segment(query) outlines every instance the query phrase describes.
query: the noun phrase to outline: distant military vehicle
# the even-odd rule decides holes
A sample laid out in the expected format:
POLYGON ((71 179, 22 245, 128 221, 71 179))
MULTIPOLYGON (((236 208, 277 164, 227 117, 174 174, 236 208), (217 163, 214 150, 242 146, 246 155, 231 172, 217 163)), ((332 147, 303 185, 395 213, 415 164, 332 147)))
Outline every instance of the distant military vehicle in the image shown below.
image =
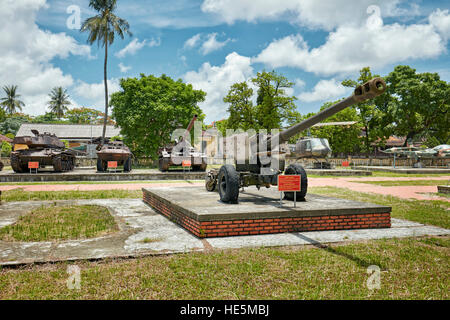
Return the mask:
POLYGON ((420 160, 423 159, 431 159, 450 158, 450 145, 443 144, 445 145, 439 145, 433 148, 429 148, 407 147, 398 147, 390 148, 381 152, 388 154, 393 154, 395 158, 396 156, 400 157, 404 157, 417 160, 413 167, 420 168, 424 166, 420 160))
POLYGON ((313 165, 315 169, 331 169, 331 164, 327 161, 320 161, 317 159, 325 159, 331 156, 332 151, 329 143, 327 138, 323 138, 304 137, 299 139, 295 145, 291 145, 290 150, 290 157, 298 159, 303 158, 313 158, 317 160, 313 165))
POLYGON ((76 152, 66 148, 65 144, 56 135, 48 133, 41 134, 36 130, 32 130, 33 136, 29 136, 15 137, 12 142, 14 147, 10 157, 12 169, 17 173, 24 173, 29 172, 28 166, 29 162, 36 162, 39 164, 39 168, 43 168, 47 166, 53 166, 55 172, 63 172, 73 170, 75 166, 76 152))
POLYGON ((208 172, 205 183, 206 189, 211 192, 218 188, 221 201, 227 203, 237 203, 240 190, 242 188, 254 185, 258 188, 264 187, 268 188, 272 185, 278 185, 278 177, 284 172, 285 175, 298 175, 301 179, 301 191, 297 192, 286 192, 285 199, 290 200, 304 200, 306 195, 308 182, 306 172, 303 167, 298 164, 292 164, 285 169, 285 154, 282 150, 281 146, 294 136, 299 133, 328 118, 350 106, 355 104, 381 95, 386 89, 386 84, 382 78, 375 78, 356 88, 351 96, 341 101, 311 117, 273 136, 261 134, 257 134, 251 137, 244 137, 243 149, 235 158, 235 165, 224 164, 219 170, 212 170, 208 172))
POLYGON ((96 147, 97 153, 97 172, 103 172, 107 171, 108 167, 108 162, 116 162, 117 166, 123 166, 124 172, 130 172, 132 169, 132 154, 130 150, 121 140, 117 140, 113 141, 106 139, 104 144, 101 144, 101 138, 93 139, 93 143, 98 143, 98 146, 96 147))
POLYGON ((189 143, 187 139, 198 117, 195 114, 183 136, 175 140, 174 143, 169 144, 159 149, 159 170, 162 172, 168 171, 170 167, 179 166, 183 165, 182 164, 184 160, 191 164, 192 171, 206 171, 207 165, 207 155, 197 150, 189 143))

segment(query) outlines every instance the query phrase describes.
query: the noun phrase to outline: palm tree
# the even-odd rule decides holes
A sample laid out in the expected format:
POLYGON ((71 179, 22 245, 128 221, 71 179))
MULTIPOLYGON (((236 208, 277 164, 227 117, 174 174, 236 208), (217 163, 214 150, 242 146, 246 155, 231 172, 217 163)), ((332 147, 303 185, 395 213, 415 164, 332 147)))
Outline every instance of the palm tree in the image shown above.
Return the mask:
POLYGON ((108 95, 107 72, 108 50, 108 46, 114 42, 115 36, 116 34, 124 39, 125 34, 132 36, 129 25, 127 21, 115 15, 114 12, 117 6, 117 0, 90 0, 89 6, 98 12, 100 14, 89 18, 84 21, 81 27, 81 32, 89 31, 88 43, 92 45, 96 41, 99 47, 101 45, 105 48, 104 71, 105 101, 105 110, 102 139, 102 144, 104 143, 108 114, 108 95))
POLYGON ((21 95, 17 94, 17 90, 18 86, 16 85, 12 85, 10 86, 4 86, 3 89, 6 95, 6 97, 0 99, 2 101, 0 104, 5 111, 11 115, 18 111, 16 110, 22 111, 22 107, 26 105, 22 102, 22 101, 18 99, 21 95))
POLYGON ((48 103, 51 112, 55 114, 60 120, 64 115, 64 113, 68 110, 68 106, 72 103, 68 100, 69 96, 67 93, 67 90, 62 88, 63 87, 55 87, 55 89, 54 87, 49 95, 50 99, 48 103))

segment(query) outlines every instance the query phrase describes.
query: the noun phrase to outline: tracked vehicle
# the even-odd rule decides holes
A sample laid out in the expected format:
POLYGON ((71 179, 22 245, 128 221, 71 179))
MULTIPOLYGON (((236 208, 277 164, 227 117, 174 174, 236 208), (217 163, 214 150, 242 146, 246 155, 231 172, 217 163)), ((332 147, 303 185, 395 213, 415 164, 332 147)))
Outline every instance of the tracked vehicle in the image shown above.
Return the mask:
MULTIPOLYGON (((386 84, 382 78, 375 78, 356 88, 351 96, 307 119, 273 136, 269 135, 257 134, 251 137, 236 135, 234 144, 235 152, 235 165, 225 165, 220 168, 209 171, 206 177, 206 189, 211 192, 218 188, 221 202, 230 203, 237 203, 240 189, 253 185, 258 188, 278 185, 278 176, 282 174, 289 175, 299 175, 301 179, 301 191, 295 193, 296 200, 304 201, 307 191, 308 180, 306 172, 303 167, 298 164, 293 164, 285 168, 286 142, 295 135, 328 118, 352 105, 381 95, 386 89, 386 84)), ((294 200, 294 192, 285 192, 285 200, 294 200)))
POLYGON ((29 172, 28 166, 29 162, 35 162, 39 163, 39 168, 44 168, 47 166, 52 166, 55 172, 64 172, 73 170, 75 166, 76 152, 66 148, 64 142, 59 139, 56 135, 48 133, 41 134, 36 130, 32 130, 33 136, 29 136, 15 137, 13 141, 14 151, 10 154, 11 166, 15 173, 24 173, 29 172))
POLYGON ((97 172, 103 172, 107 171, 108 167, 108 162, 112 161, 117 163, 118 166, 123 166, 124 172, 130 172, 132 169, 132 154, 130 150, 121 140, 111 141, 106 139, 104 144, 100 144, 101 138, 99 138, 93 141, 99 143, 97 147, 97 172))

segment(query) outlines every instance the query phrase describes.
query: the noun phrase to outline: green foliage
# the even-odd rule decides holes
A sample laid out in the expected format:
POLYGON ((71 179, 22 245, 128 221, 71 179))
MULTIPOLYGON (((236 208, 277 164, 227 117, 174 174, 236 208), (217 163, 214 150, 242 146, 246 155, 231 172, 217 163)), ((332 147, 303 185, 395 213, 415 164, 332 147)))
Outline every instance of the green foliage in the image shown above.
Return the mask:
POLYGON ((34 123, 43 123, 56 124, 60 124, 67 123, 67 121, 61 120, 58 119, 55 113, 51 112, 46 112, 44 115, 40 115, 35 117, 32 121, 34 123))
MULTIPOLYGON (((75 124, 103 124, 104 113, 95 109, 83 107, 81 108, 74 108, 67 111, 65 115, 69 122, 75 124)), ((107 123, 112 125, 115 123, 108 117, 107 123)))
POLYGON ((245 82, 232 85, 227 96, 222 100, 225 102, 230 104, 228 111, 230 115, 227 121, 228 128, 233 129, 243 129, 241 130, 255 129, 258 127, 256 117, 256 109, 253 105, 251 99, 253 95, 253 89, 249 88, 248 84, 245 82))
POLYGON ((54 87, 49 95, 50 99, 51 100, 47 103, 50 108, 51 112, 55 114, 58 119, 61 119, 64 115, 67 110, 68 110, 68 106, 72 104, 69 100, 69 95, 67 94, 67 90, 62 88, 63 87, 54 87))
MULTIPOLYGON (((355 107, 358 112, 358 122, 361 124, 364 131, 364 147, 366 152, 369 153, 373 150, 373 144, 376 143, 382 144, 384 139, 388 138, 391 133, 388 126, 382 121, 385 120, 385 113, 378 109, 374 100, 368 100, 355 105, 355 107)), ((342 86, 355 88, 360 85, 380 75, 371 75, 370 67, 366 67, 360 70, 360 77, 356 80, 347 79, 342 82, 342 86)))
POLYGON ((20 127, 22 123, 31 123, 33 119, 29 116, 25 114, 20 113, 16 113, 8 116, 5 121, 1 122, 0 125, 0 131, 4 134, 10 133, 14 135, 16 134, 20 127))
POLYGON ((119 136, 115 136, 111 138, 110 141, 122 141, 123 139, 123 137, 119 136))
MULTIPOLYGON (((350 153, 359 151, 361 144, 361 140, 359 136, 361 131, 361 126, 357 123, 349 126, 334 126, 314 127, 310 129, 311 133, 314 137, 327 138, 334 153, 350 153)), ((356 109, 351 107, 343 110, 322 122, 324 123, 331 122, 336 122, 359 121, 356 109)), ((327 102, 321 107, 321 111, 332 106, 332 105, 340 101, 333 102, 327 102)))
POLYGON ((10 154, 12 150, 12 148, 11 144, 5 141, 2 141, 1 146, 1 155, 5 157, 9 157, 10 154))
POLYGON ((450 122, 449 116, 450 96, 450 85, 448 82, 441 80, 437 73, 416 73, 416 70, 408 66, 399 65, 385 79, 388 86, 387 94, 380 96, 376 101, 380 109, 386 113, 386 121, 394 124, 393 134, 400 136, 406 136, 408 141, 424 137, 433 137, 441 143, 445 143, 450 139, 448 125, 450 122))
POLYGON ((256 78, 252 79, 253 84, 258 87, 256 113, 256 119, 258 123, 258 127, 269 131, 274 128, 281 128, 283 122, 288 121, 294 117, 296 108, 294 102, 297 98, 294 96, 290 97, 286 95, 286 89, 293 87, 294 83, 290 82, 287 78, 282 75, 275 73, 275 71, 269 72, 264 71, 258 73, 256 78))
POLYGON ((6 113, 1 107, 0 110, 0 123, 6 120, 6 113))
POLYGON ((158 78, 152 75, 146 76, 142 73, 140 78, 121 79, 120 83, 122 91, 114 93, 111 97, 111 105, 113 109, 112 116, 121 128, 121 133, 124 137, 124 142, 133 149, 134 153, 139 156, 149 156, 156 159, 158 148, 171 141, 171 133, 179 127, 186 128, 194 114, 199 115, 199 120, 203 120, 204 116, 202 110, 196 105, 204 100, 206 95, 203 91, 193 89, 192 85, 183 83, 181 79, 176 81, 165 75, 158 78))
POLYGON ((64 143, 65 147, 65 148, 69 148, 70 146, 69 141, 67 140, 60 140, 64 143))
POLYGON ((18 86, 16 85, 13 85, 9 86, 4 86, 3 89, 6 96, 7 97, 0 98, 0 106, 5 110, 6 114, 7 112, 10 116, 18 111, 21 111, 25 104, 19 99, 21 95, 17 94, 17 90, 18 86))

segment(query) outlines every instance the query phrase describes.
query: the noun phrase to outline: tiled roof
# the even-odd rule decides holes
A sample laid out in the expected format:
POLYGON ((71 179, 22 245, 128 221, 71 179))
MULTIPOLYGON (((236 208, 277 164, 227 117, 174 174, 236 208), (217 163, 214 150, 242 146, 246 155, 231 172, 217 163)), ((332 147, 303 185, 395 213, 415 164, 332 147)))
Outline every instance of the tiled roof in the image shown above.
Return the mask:
MULTIPOLYGON (((63 139, 89 139, 102 136, 103 125, 82 125, 50 124, 34 124, 26 123, 22 124, 16 136, 33 136, 32 129, 36 130, 42 133, 48 133, 55 134, 58 138, 63 139)), ((120 129, 113 126, 106 126, 106 137, 110 138, 116 136, 120 135, 120 129)))

